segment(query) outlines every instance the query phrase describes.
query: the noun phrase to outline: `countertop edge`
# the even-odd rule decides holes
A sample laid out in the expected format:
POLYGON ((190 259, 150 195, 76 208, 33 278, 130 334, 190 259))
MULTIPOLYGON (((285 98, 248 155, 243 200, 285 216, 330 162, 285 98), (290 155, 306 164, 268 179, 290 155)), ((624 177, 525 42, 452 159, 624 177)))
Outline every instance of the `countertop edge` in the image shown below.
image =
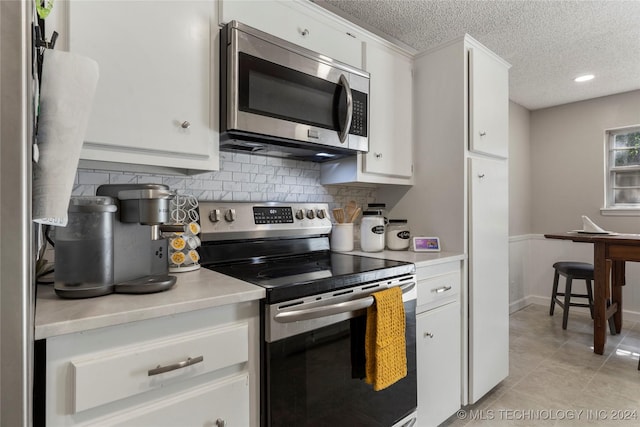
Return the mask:
POLYGON ((39 285, 36 301, 34 339, 38 340, 84 331, 173 315, 231 304, 236 304, 264 299, 266 291, 262 288, 206 269, 201 269, 195 272, 177 274, 178 280, 174 288, 156 294, 136 295, 115 294, 87 299, 62 299, 56 296, 52 286, 39 285))
POLYGON ((399 251, 386 250, 379 252, 369 252, 357 251, 345 252, 343 253, 361 256, 377 258, 381 258, 398 261, 410 262, 416 265, 417 268, 422 267, 463 260, 466 259, 466 255, 462 253, 450 252, 427 252, 399 251))

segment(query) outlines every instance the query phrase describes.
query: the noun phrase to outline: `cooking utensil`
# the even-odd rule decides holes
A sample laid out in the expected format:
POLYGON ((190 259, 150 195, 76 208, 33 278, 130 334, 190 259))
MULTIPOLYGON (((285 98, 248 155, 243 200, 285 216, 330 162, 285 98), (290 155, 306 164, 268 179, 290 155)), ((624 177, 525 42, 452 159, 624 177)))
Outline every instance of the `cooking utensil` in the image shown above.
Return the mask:
POLYGON ((351 222, 350 219, 353 215, 353 214, 358 207, 357 203, 353 200, 350 200, 345 206, 344 210, 345 212, 345 217, 347 221, 347 222, 351 222))
POLYGON ((362 211, 363 210, 359 207, 358 206, 348 219, 347 223, 348 222, 353 223, 361 213, 362 211))
POLYGON ((337 223, 344 223, 345 221, 345 213, 344 209, 340 208, 334 208, 332 211, 334 218, 337 223))

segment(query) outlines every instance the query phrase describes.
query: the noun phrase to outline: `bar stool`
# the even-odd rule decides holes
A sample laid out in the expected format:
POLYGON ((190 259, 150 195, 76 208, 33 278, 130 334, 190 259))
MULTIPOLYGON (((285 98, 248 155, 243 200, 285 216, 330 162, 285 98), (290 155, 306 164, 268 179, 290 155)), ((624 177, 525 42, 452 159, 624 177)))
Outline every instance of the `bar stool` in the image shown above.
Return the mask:
POLYGON ((594 268, 592 264, 581 262, 568 262, 564 261, 554 263, 553 268, 555 269, 552 296, 551 295, 550 315, 554 315, 554 309, 556 303, 563 308, 563 317, 562 328, 567 329, 569 306, 589 307, 592 320, 594 316, 593 305, 592 282, 594 278, 594 268), (587 294, 578 294, 572 293, 572 282, 574 279, 585 280, 587 294), (565 288, 564 292, 558 292, 559 275, 565 276, 566 280, 565 288), (571 297, 587 299, 587 303, 581 303, 571 302, 571 297), (565 300, 561 301, 558 296, 563 296, 565 300))

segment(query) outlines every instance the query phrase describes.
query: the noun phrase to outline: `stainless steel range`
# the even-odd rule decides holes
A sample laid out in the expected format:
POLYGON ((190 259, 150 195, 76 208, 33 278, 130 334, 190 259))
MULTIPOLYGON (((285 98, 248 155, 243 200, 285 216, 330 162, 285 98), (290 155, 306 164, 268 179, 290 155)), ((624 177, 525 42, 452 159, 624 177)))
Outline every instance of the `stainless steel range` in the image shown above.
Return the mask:
POLYGON ((331 228, 327 205, 320 203, 245 203, 201 202, 202 231, 201 264, 207 268, 264 287, 267 294, 261 305, 261 426, 357 426, 370 427, 413 426, 416 422, 415 308, 417 295, 414 264, 331 252, 328 238, 331 228), (402 287, 405 311, 408 373, 406 377, 386 389, 376 392, 364 380, 364 332, 366 325, 366 308, 374 303, 371 293, 394 286, 402 287))

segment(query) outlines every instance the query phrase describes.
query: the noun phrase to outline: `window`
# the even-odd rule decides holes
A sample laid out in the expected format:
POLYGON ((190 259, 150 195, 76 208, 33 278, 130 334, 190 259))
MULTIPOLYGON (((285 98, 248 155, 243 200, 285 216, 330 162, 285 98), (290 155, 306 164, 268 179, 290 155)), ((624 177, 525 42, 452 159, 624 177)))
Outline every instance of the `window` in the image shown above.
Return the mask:
POLYGON ((606 132, 607 138, 607 166, 606 199, 605 204, 606 208, 625 209, 640 209, 640 126, 635 126, 609 130, 606 132))

